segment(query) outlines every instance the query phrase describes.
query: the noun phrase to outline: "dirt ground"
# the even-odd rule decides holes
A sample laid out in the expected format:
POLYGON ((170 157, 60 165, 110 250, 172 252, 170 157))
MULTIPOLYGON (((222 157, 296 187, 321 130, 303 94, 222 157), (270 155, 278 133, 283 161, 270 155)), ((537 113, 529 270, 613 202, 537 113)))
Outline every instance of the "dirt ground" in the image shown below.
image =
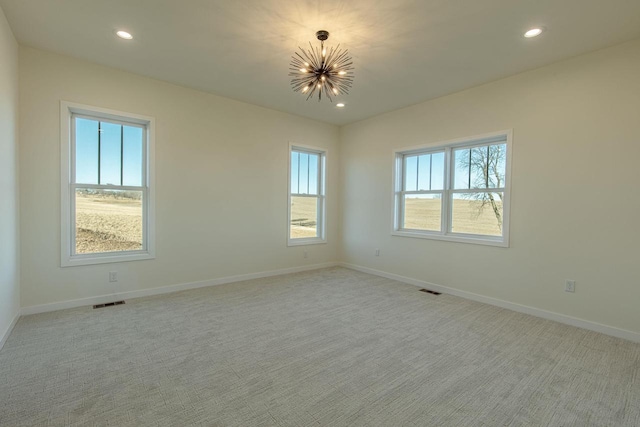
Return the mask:
POLYGON ((142 200, 127 198, 117 198, 106 196, 76 194, 76 254, 131 250, 142 250, 142 200))
MULTIPOLYGON (((455 199, 453 209, 453 232, 497 236, 502 235, 495 214, 489 205, 485 206, 481 214, 479 214, 480 202, 473 200, 455 199)), ((430 230, 440 230, 441 206, 439 199, 427 199, 407 198, 405 214, 405 228, 409 229, 430 230)), ((316 232, 315 220, 316 216, 316 198, 293 197, 292 213, 291 238, 308 237, 316 237, 316 232)), ((498 203, 499 209, 502 210, 502 204, 498 203)))
MULTIPOLYGON (((480 202, 473 200, 455 199, 453 207, 453 232, 498 236, 502 235, 495 215, 490 205, 485 206, 481 214, 479 214, 480 202)), ((439 199, 414 199, 407 198, 405 212, 405 229, 433 230, 439 231, 441 220, 441 204, 439 199)), ((502 204, 498 203, 499 208, 502 212, 502 204)))
MULTIPOLYGON (((142 249, 142 200, 95 195, 77 194, 76 201, 76 253, 80 254, 142 249)), ((501 235, 496 218, 490 206, 485 207, 482 214, 478 215, 479 202, 468 200, 455 200, 453 208, 453 232, 492 235, 501 235)), ((411 199, 406 200, 405 221, 405 229, 440 230, 440 199, 411 199)), ((300 197, 292 197, 292 211, 291 238, 316 237, 316 222, 317 202, 316 198, 300 197)))
POLYGON ((291 238, 316 237, 317 233, 316 223, 317 213, 317 199, 310 197, 292 197, 292 201, 290 237, 291 238))

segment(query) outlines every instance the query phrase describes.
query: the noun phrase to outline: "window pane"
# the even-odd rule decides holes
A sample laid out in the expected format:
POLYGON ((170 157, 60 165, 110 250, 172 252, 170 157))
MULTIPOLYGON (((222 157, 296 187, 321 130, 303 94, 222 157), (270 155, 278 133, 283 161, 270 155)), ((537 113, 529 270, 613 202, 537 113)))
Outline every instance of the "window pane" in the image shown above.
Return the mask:
POLYGON ((494 236, 502 236, 503 202, 502 204, 503 193, 485 192, 477 193, 459 193, 453 195, 452 212, 452 232, 459 233, 494 236))
POLYGON ((123 181, 122 185, 129 186, 143 186, 142 168, 143 156, 143 128, 128 126, 123 126, 123 181))
POLYGON ((431 154, 418 156, 418 190, 430 190, 431 159, 431 154))
POLYGON ((76 159, 76 175, 75 182, 86 184, 98 184, 98 121, 79 118, 75 118, 75 129, 76 147, 75 151, 76 159))
POLYGON ((425 195, 421 194, 419 195, 406 195, 404 198, 404 220, 403 218, 404 229, 436 231, 441 231, 441 204, 442 200, 440 194, 431 194, 425 195))
POLYGON ((309 154, 309 194, 318 194, 318 164, 319 156, 315 154, 309 154))
POLYGON ((432 154, 432 159, 431 182, 431 190, 444 190, 445 163, 445 159, 444 152, 432 154))
POLYGON ((488 166, 488 159, 487 154, 488 146, 483 147, 476 147, 471 150, 471 159, 469 167, 470 180, 471 188, 488 188, 487 182, 488 178, 487 170, 488 166))
POLYGON ((143 250, 142 233, 143 226, 142 215, 142 192, 138 191, 108 190, 76 189, 76 222, 75 226, 76 236, 76 254, 83 254, 119 251, 138 250, 143 250))
POLYGON ((308 194, 308 188, 309 184, 308 180, 309 170, 309 155, 306 153, 300 153, 299 169, 300 171, 298 184, 299 186, 299 194, 308 194))
POLYGON ((488 183, 488 188, 502 188, 505 186, 506 164, 506 144, 498 144, 489 146, 489 161, 488 170, 489 174, 488 183))
POLYGON ((405 156, 405 177, 404 175, 405 183, 404 191, 417 191, 417 156, 405 156))
POLYGON ((465 149, 455 150, 455 171, 454 188, 459 189, 502 188, 504 185, 506 158, 506 144, 497 144, 465 149))
POLYGON ((454 162, 455 166, 454 175, 454 189, 469 189, 470 179, 469 173, 470 169, 470 158, 471 150, 467 149, 459 149, 454 151, 454 162))
POLYGON ((292 150, 291 155, 291 193, 295 194, 299 192, 298 182, 299 166, 299 157, 300 153, 292 150))
POLYGON ((101 122, 100 125, 100 184, 121 185, 121 126, 116 124, 101 122))
POLYGON ((290 238, 294 238, 317 237, 318 197, 303 197, 291 196, 291 217, 290 238))

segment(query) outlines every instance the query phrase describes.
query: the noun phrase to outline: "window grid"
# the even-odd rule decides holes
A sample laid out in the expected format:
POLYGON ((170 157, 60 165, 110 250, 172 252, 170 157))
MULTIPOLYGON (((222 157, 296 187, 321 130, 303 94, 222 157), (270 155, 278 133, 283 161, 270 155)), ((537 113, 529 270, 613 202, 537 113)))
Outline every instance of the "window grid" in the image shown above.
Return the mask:
MULTIPOLYGON (((430 194, 440 195, 440 199, 442 200, 444 195, 444 190, 433 190, 433 154, 442 153, 446 154, 444 150, 427 150, 417 153, 402 154, 402 169, 403 183, 398 195, 400 197, 398 216, 399 229, 404 230, 420 230, 418 229, 405 228, 405 201, 407 195, 432 195, 430 194), (419 182, 420 174, 420 157, 425 155, 429 155, 429 162, 430 166, 429 171, 429 190, 420 190, 419 182), (407 160, 412 157, 416 157, 416 171, 415 186, 416 190, 407 190, 407 160)), ((444 214, 444 204, 441 204, 441 229, 442 229, 444 214)), ((445 170, 443 167, 443 174, 445 170)))
POLYGON ((146 127, 133 123, 114 121, 108 121, 87 115, 79 114, 71 114, 71 136, 72 140, 71 149, 71 181, 69 188, 72 224, 71 231, 71 257, 93 256, 103 254, 134 253, 144 253, 148 251, 148 236, 149 230, 148 221, 143 220, 148 217, 148 204, 149 196, 148 185, 143 185, 147 182, 146 171, 147 142, 146 127), (142 248, 138 250, 103 252, 95 252, 88 254, 78 254, 76 244, 76 202, 75 195, 78 189, 109 190, 136 191, 142 192, 142 248), (78 118, 96 121, 98 122, 98 154, 97 158, 98 184, 86 184, 77 182, 76 167, 77 136, 76 125, 78 118), (102 123, 108 123, 120 126, 120 184, 102 184, 101 168, 102 160, 102 123), (142 129, 142 170, 141 185, 123 185, 124 181, 124 126, 138 127, 142 129))
MULTIPOLYGON (((61 213, 60 266, 67 267, 153 259, 155 255, 155 191, 154 154, 155 118, 147 116, 69 102, 60 101, 60 177, 61 213), (116 125, 106 141, 119 141, 124 131, 124 146, 110 142, 110 149, 100 155, 109 156, 107 161, 96 164, 98 155, 98 121, 102 129, 105 123, 125 126, 119 133, 116 125), (76 221, 77 215, 82 223, 81 247, 76 247, 76 221), (125 218, 120 222, 114 215, 134 216, 133 223, 125 218), (75 205, 77 196, 83 198, 78 212, 75 205), (99 179, 106 171, 109 175, 108 181, 99 179), (79 118, 84 120, 81 129, 76 129, 79 118), (102 222, 105 215, 112 215, 106 223, 102 222), (134 224, 134 228, 126 228, 121 224, 134 224), (101 241, 109 242, 107 246, 95 244, 101 241), (124 164, 118 161, 117 156, 124 158, 124 164), (113 229, 116 233, 113 240, 110 234, 113 229), (128 191, 138 191, 133 194, 122 194, 128 191), (92 214, 96 215, 97 221, 92 222, 92 214), (144 241, 144 250, 138 250, 144 241), (96 200, 103 197, 110 200, 96 200), (98 176, 98 165, 101 170, 98 176)), ((100 135, 101 149, 105 142, 104 135, 100 135)))
POLYGON ((439 236, 447 240, 456 240, 457 236, 461 242, 468 237, 472 243, 481 243, 482 240, 507 243, 508 233, 508 207, 509 187, 508 189, 510 146, 510 131, 488 138, 470 139, 466 142, 453 143, 445 146, 396 152, 395 166, 396 170, 395 177, 396 187, 394 191, 394 221, 393 234, 408 235, 415 237, 439 236), (489 199, 495 194, 502 195, 502 236, 457 232, 453 231, 454 197, 458 194, 469 194, 477 195, 486 194, 489 199), (441 203, 441 223, 439 231, 434 231, 405 227, 406 195, 429 195, 431 194, 440 195, 441 203), (474 187, 472 180, 472 163, 473 149, 479 148, 486 149, 486 158, 488 163, 492 147, 504 147, 503 160, 504 174, 494 188, 490 184, 489 171, 488 167, 483 170, 483 180, 487 185, 474 187), (467 188, 455 188, 456 161, 454 154, 456 150, 468 150, 467 188), (433 190, 433 155, 437 153, 444 153, 444 186, 442 190, 433 190), (429 190, 421 190, 418 184, 420 176, 419 159, 425 155, 430 155, 429 190), (407 160, 411 157, 416 157, 416 190, 408 190, 407 178, 408 174, 408 167, 407 160))
POLYGON ((288 221, 288 245, 302 244, 325 243, 325 191, 324 174, 326 158, 326 152, 315 149, 295 146, 291 146, 289 158, 290 163, 288 221), (292 197, 308 198, 312 198, 316 199, 316 219, 315 217, 316 231, 315 236, 311 237, 292 237, 292 197), (312 191, 312 176, 315 181, 315 191, 312 191), (302 168, 303 162, 303 156, 306 156, 306 167, 302 168), (297 186, 297 192, 293 189, 294 179, 297 186), (294 177, 293 165, 297 166, 294 177), (315 169, 315 174, 312 174, 312 164, 315 169), (306 180, 304 176, 305 174, 301 169, 306 169, 306 180), (305 180, 306 182, 306 193, 304 190, 305 180), (311 157, 316 158, 312 163, 311 157))

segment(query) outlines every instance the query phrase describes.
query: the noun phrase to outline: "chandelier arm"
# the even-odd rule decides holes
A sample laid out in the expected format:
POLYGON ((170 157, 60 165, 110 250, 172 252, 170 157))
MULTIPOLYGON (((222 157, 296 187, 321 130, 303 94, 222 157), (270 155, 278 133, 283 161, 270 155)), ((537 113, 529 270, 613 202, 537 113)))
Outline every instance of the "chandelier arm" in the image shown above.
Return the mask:
POLYGON ((307 100, 309 100, 313 95, 315 91, 315 85, 314 87, 310 92, 306 99, 307 100))
POLYGON ((303 81, 301 82, 292 82, 291 85, 294 91, 298 91, 303 89, 305 87, 309 86, 308 82, 303 81))
MULTIPOLYGON (((299 52, 294 53, 296 54, 298 58, 294 57, 292 57, 302 65, 306 62, 302 55, 301 56, 299 52)), ((301 49, 303 48, 299 48, 301 52, 302 50, 303 54, 305 52, 301 49)))
POLYGON ((317 63, 317 59, 313 56, 312 51, 313 53, 313 47, 312 50, 308 52, 301 49, 302 52, 307 59, 311 66, 315 69, 318 67, 317 63))
POLYGON ((346 54, 346 51, 344 51, 341 49, 340 48, 340 44, 338 44, 338 45, 333 48, 332 47, 332 52, 333 56, 332 59, 334 62, 337 61, 341 54, 346 54))
POLYGON ((327 56, 326 62, 327 66, 328 71, 331 67, 331 63, 335 63, 335 61, 334 57, 337 52, 337 49, 332 47, 327 55, 327 56))
POLYGON ((333 102, 333 100, 331 96, 331 91, 326 91, 326 97, 330 100, 328 101, 333 102))
POLYGON ((336 63, 342 63, 342 62, 350 60, 351 59, 347 56, 348 54, 347 50, 342 52, 339 52, 336 59, 335 60, 336 63))

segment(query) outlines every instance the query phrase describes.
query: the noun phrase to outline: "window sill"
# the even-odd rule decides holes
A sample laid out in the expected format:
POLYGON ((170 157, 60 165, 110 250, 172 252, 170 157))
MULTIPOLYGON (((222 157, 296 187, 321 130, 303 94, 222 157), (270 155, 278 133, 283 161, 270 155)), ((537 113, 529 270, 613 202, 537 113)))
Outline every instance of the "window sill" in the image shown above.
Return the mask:
POLYGON ((124 262, 144 260, 154 259, 155 255, 145 251, 139 251, 141 252, 136 252, 124 254, 121 253, 117 254, 101 254, 79 255, 71 257, 66 257, 61 260, 61 267, 66 267, 81 266, 124 262))
POLYGON ((315 244, 325 244, 327 243, 326 239, 316 238, 300 238, 298 239, 288 239, 287 246, 291 247, 292 246, 314 245, 315 244))
POLYGON ((406 230, 395 230, 390 233, 394 236, 403 237, 427 239, 453 242, 474 244, 508 248, 509 244, 508 240, 498 237, 494 238, 482 236, 450 234, 431 233, 425 232, 406 230))

